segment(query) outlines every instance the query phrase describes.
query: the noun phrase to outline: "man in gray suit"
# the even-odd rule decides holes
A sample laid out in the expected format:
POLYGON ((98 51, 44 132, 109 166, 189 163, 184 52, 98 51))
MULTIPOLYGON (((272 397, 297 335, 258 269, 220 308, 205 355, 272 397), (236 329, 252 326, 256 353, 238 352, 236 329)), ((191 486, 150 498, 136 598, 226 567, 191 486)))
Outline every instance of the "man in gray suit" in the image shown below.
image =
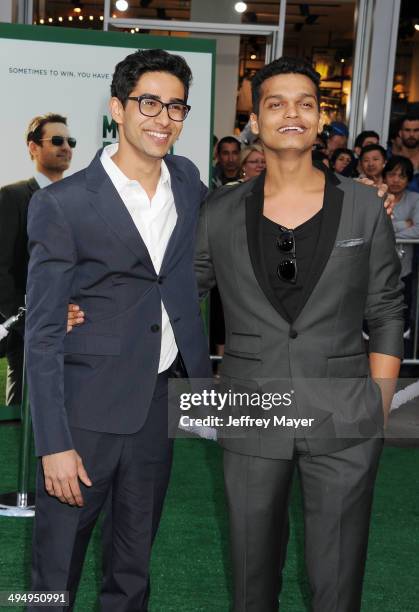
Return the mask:
POLYGON ((253 81, 252 130, 263 142, 268 170, 257 179, 238 186, 220 188, 208 198, 201 211, 195 270, 202 293, 218 284, 226 321, 226 347, 221 372, 228 389, 293 390, 291 405, 282 412, 289 419, 307 419, 311 426, 277 426, 269 431, 251 430, 223 437, 225 480, 230 517, 234 586, 234 612, 277 612, 283 554, 287 536, 287 506, 294 469, 299 469, 304 502, 306 563, 312 592, 313 612, 355 612, 360 610, 373 489, 383 441, 382 436, 402 356, 403 301, 399 279, 399 266, 391 223, 374 189, 312 166, 311 151, 319 126, 319 75, 304 61, 282 58, 261 69, 253 81), (363 319, 369 321, 370 351, 368 356, 361 336, 363 319))

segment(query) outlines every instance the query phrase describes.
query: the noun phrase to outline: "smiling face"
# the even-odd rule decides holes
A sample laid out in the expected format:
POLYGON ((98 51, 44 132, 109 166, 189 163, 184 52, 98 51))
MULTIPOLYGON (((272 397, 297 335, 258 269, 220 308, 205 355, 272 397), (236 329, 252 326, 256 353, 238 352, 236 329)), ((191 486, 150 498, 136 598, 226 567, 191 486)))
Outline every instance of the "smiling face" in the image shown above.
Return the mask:
POLYGON ((362 156, 361 162, 361 166, 362 170, 366 177, 374 181, 381 177, 383 169, 385 165, 385 160, 379 150, 374 150, 366 153, 362 156))
MULTIPOLYGON (((118 125, 121 150, 128 151, 133 154, 149 160, 158 160, 164 157, 182 132, 183 122, 170 120, 165 107, 156 117, 149 117, 140 113, 138 101, 127 100, 125 109, 118 98, 112 97, 110 105, 112 116, 118 125)), ((183 83, 175 76, 166 72, 147 72, 140 77, 134 89, 130 93, 130 97, 148 95, 165 103, 174 102, 185 102, 185 93, 183 83)))
POLYGON ((308 151, 311 156, 311 150, 317 136, 319 124, 319 114, 316 87, 309 77, 299 74, 290 73, 276 75, 265 80, 262 85, 258 114, 251 113, 251 125, 253 133, 258 134, 263 143, 266 155, 273 152, 278 153, 294 151, 297 155, 308 151))
POLYGON ((255 150, 251 151, 242 165, 242 169, 243 175, 246 180, 260 175, 266 167, 265 158, 264 154, 255 150))

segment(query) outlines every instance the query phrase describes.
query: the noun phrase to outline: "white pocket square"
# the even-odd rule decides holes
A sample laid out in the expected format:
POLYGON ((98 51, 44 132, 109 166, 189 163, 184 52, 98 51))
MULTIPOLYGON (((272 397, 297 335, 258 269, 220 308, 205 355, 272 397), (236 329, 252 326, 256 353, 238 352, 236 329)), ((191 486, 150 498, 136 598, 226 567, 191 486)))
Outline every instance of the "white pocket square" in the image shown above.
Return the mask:
POLYGON ((364 239, 362 238, 352 238, 354 239, 341 240, 336 242, 336 247, 351 247, 358 246, 364 244, 364 239))

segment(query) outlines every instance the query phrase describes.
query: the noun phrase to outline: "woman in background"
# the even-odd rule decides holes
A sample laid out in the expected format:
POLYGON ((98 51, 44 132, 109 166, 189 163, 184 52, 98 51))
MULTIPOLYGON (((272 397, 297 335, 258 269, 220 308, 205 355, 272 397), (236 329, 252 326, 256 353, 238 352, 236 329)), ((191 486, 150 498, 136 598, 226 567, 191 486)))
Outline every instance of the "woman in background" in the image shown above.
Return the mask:
MULTIPOLYGON (((406 189, 413 176, 414 171, 412 163, 408 158, 401 156, 393 156, 387 163, 383 171, 383 178, 388 187, 389 193, 395 196, 395 206, 393 210, 393 223, 396 239, 419 239, 419 194, 406 189)), ((398 244, 398 250, 401 261, 401 278, 404 283, 404 294, 407 307, 405 314, 405 338, 410 336, 411 319, 410 315, 412 299, 412 280, 413 244, 398 244)))
POLYGON ((334 172, 344 175, 342 176, 353 177, 357 175, 356 171, 357 161, 354 154, 351 149, 345 148, 337 148, 333 153, 330 160, 330 167, 334 172))

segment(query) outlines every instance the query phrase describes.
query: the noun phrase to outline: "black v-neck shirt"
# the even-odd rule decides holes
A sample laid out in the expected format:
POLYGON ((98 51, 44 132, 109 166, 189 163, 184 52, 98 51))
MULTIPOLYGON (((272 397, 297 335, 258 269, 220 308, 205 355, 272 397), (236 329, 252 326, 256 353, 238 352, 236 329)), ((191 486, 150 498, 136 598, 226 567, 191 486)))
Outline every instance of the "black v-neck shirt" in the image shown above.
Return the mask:
POLYGON ((263 260, 269 283, 277 299, 282 305, 288 315, 290 321, 294 320, 300 306, 304 288, 307 284, 318 243, 321 227, 323 208, 315 214, 315 215, 293 230, 295 239, 295 253, 297 265, 297 276, 295 284, 280 279, 277 273, 277 267, 283 257, 277 247, 277 240, 281 232, 279 225, 266 217, 262 217, 262 250, 263 260))

